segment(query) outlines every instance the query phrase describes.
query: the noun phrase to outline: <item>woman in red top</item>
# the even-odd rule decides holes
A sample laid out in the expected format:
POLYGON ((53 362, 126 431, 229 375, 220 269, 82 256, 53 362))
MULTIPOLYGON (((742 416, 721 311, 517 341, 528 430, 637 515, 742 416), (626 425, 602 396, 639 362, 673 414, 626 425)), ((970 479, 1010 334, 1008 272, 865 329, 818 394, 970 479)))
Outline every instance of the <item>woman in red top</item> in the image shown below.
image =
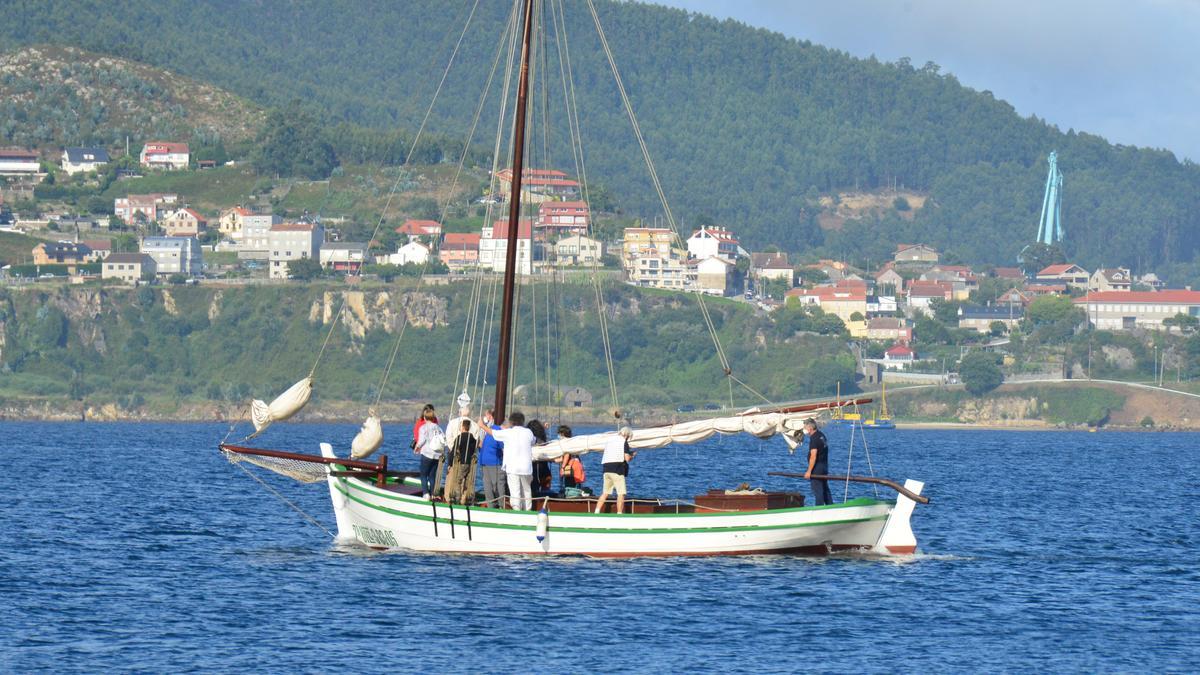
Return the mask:
POLYGON ((437 424, 438 422, 433 404, 425 404, 414 425, 413 429, 412 440, 409 447, 415 449, 417 443, 420 436, 420 431, 421 427, 426 421, 427 413, 434 413, 431 417, 431 421, 437 424))

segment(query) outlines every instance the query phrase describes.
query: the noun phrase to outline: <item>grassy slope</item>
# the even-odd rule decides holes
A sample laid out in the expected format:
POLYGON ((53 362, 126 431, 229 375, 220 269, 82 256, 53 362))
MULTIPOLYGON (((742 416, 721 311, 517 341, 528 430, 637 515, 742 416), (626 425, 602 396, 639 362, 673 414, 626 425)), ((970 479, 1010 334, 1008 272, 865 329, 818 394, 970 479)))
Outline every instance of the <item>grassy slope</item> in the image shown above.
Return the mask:
POLYGON ((31 249, 44 240, 20 234, 5 232, 0 232, 0 265, 13 264, 19 264, 23 262, 31 262, 31 249))

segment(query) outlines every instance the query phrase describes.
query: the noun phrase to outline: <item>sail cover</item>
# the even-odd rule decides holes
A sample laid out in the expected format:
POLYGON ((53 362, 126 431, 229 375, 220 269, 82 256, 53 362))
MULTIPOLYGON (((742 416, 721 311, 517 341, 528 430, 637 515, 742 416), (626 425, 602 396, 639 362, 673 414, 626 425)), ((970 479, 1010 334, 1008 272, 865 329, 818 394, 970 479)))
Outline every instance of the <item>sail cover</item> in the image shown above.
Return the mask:
POLYGON ((263 432, 271 423, 288 419, 304 407, 310 399, 312 388, 312 377, 307 377, 293 385, 269 404, 259 400, 253 400, 251 407, 251 417, 256 432, 249 437, 253 438, 263 432))
POLYGON ((367 457, 380 447, 383 441, 383 433, 381 427, 381 420, 374 411, 370 411, 359 432, 352 441, 351 448, 351 455, 353 459, 362 459, 367 457))
MULTIPOLYGON (((805 419, 812 416, 811 410, 800 413, 770 412, 757 413, 751 412, 737 416, 712 418, 633 430, 628 444, 635 449, 659 448, 674 443, 690 444, 704 440, 718 433, 724 434, 747 433, 762 439, 768 438, 781 433, 791 449, 798 447, 805 419)), ((534 460, 546 460, 555 459, 565 454, 581 454, 602 450, 608 440, 618 435, 615 431, 558 439, 534 448, 533 453, 534 460)))

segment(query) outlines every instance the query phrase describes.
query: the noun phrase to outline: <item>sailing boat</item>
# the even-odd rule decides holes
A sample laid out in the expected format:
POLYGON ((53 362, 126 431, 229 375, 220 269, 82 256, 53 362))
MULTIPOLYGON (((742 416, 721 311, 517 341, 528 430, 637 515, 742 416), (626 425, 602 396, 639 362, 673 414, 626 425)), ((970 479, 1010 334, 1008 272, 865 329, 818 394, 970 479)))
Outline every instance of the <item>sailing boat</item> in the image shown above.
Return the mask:
POLYGON ((877 413, 873 412, 869 417, 862 421, 862 427, 866 429, 888 430, 892 430, 896 428, 893 418, 888 410, 886 396, 886 383, 881 383, 881 396, 880 407, 877 413))
MULTIPOLYGON (((823 555, 838 551, 859 551, 885 555, 911 555, 918 545, 909 521, 916 503, 928 503, 921 481, 907 480, 903 485, 873 476, 831 475, 814 478, 881 485, 897 492, 895 500, 865 497, 825 506, 805 507, 803 495, 790 492, 757 492, 745 494, 711 491, 689 502, 654 499, 626 499, 627 513, 597 512, 597 501, 589 497, 539 497, 539 510, 511 510, 455 504, 424 496, 414 473, 389 470, 386 455, 375 461, 362 460, 383 443, 378 417, 372 413, 351 445, 351 459, 338 455, 330 443, 320 443, 320 456, 223 443, 218 447, 231 462, 248 462, 306 482, 327 483, 340 541, 358 543, 372 548, 454 553, 564 555, 611 557, 802 553, 823 555)), ((869 398, 845 402, 840 400, 802 405, 771 405, 751 408, 729 416, 632 429, 627 440, 632 449, 660 448, 676 443, 697 443, 718 434, 747 434, 764 440, 779 435, 792 451, 801 445, 804 420, 818 412, 869 402, 869 398)), ((520 69, 514 118, 509 223, 519 223, 532 28, 534 21, 533 0, 525 0, 522 7, 520 69)), ((495 419, 505 419, 513 343, 513 323, 518 227, 508 227, 494 401, 495 419)), ((312 373, 271 403, 254 402, 255 434, 295 414, 310 399, 312 373)), ((560 438, 534 448, 534 461, 600 451, 617 431, 560 438)), ((647 161, 647 154, 593 5, 587 2, 647 161)), ((469 417, 471 399, 465 392, 459 399, 461 417, 451 420, 450 427, 469 417)), ((733 373, 722 355, 726 375, 733 373)), ((696 292, 702 313, 704 299, 696 292)))

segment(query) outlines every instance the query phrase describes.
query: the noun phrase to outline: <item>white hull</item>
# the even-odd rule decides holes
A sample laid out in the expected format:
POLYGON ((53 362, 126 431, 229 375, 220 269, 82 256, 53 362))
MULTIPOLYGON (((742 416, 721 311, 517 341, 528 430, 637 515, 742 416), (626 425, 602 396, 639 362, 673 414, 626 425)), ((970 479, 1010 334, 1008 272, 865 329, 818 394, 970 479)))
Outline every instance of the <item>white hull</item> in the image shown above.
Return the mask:
MULTIPOLYGON (((822 554, 849 549, 887 555, 912 554, 917 546, 909 522, 914 502, 901 495, 896 502, 862 499, 829 506, 738 512, 635 514, 549 513, 545 536, 538 541, 538 512, 448 505, 390 491, 360 479, 329 476, 328 482, 341 541, 355 541, 372 548, 454 553, 609 556, 613 557, 793 553, 822 554)), ((905 487, 919 494, 924 484, 909 480, 905 487)), ((322 452, 331 457, 333 452, 323 445, 322 452)))

